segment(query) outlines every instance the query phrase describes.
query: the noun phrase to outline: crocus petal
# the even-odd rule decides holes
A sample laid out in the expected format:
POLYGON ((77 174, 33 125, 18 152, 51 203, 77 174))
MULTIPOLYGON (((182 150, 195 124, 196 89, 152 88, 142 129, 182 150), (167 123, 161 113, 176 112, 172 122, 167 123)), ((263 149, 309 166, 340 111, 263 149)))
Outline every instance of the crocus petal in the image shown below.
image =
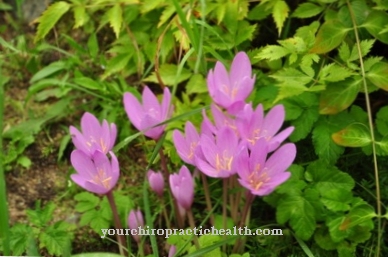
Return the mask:
POLYGON ((163 120, 168 119, 171 114, 170 112, 171 108, 170 106, 171 102, 171 95, 169 90, 166 86, 164 89, 164 90, 162 102, 161 107, 161 111, 163 120))
POLYGON ((93 162, 91 158, 82 151, 80 150, 75 150, 71 153, 71 157, 70 157, 72 165, 77 172, 88 180, 93 178, 94 174, 96 173, 96 169, 93 162))
POLYGON ((236 83, 240 83, 240 81, 246 77, 250 78, 251 76, 252 70, 251 63, 249 59, 249 58, 245 52, 240 52, 238 53, 237 53, 233 60, 230 71, 230 81, 232 85, 236 83))
POLYGON ((146 86, 143 90, 142 99, 144 108, 143 109, 145 112, 151 115, 156 118, 157 117, 161 117, 162 115, 162 110, 157 98, 156 97, 154 93, 146 86))
POLYGON ((253 89, 255 81, 255 75, 253 78, 247 77, 240 79, 239 83, 240 83, 234 99, 237 101, 238 100, 244 102, 246 99, 251 93, 253 89))
POLYGON ((265 165, 266 160, 268 151, 268 146, 267 142, 264 138, 260 138, 256 143, 255 145, 251 146, 251 150, 250 155, 251 162, 250 169, 252 170, 258 165, 259 165, 263 168, 264 168, 263 165, 265 165))
POLYGON ((268 195, 273 192, 276 188, 278 186, 285 182, 287 180, 288 180, 291 175, 291 173, 287 172, 282 172, 271 178, 271 181, 268 182, 263 185, 259 190, 255 191, 256 190, 251 190, 251 193, 256 195, 263 196, 268 195))
POLYGON ((113 123, 111 123, 110 126, 110 142, 109 149, 113 149, 116 139, 117 135, 117 128, 115 124, 113 123))
POLYGON ((225 126, 225 127, 221 129, 217 136, 217 146, 219 151, 229 153, 231 156, 237 150, 238 140, 237 136, 234 132, 230 127, 225 126))
POLYGON ((288 138, 291 133, 293 132, 294 128, 292 126, 285 129, 272 138, 269 143, 269 147, 268 151, 271 152, 277 149, 282 142, 287 138, 288 138))
POLYGON ((90 140, 96 140, 100 137, 101 133, 101 127, 100 123, 95 116, 87 112, 82 116, 81 121, 81 126, 83 134, 88 136, 88 138, 85 138, 86 140, 90 142, 90 140))
POLYGON ((76 148, 82 151, 89 156, 91 156, 91 153, 90 146, 87 145, 87 141, 85 140, 84 136, 79 130, 72 126, 70 126, 70 134, 72 137, 72 141, 76 148))
POLYGON ((180 131, 176 130, 174 130, 173 133, 173 141, 178 154, 183 161, 187 163, 190 163, 191 162, 189 158, 188 157, 190 154, 190 147, 188 143, 180 131))
POLYGON ((144 111, 142 106, 136 97, 134 96, 130 93, 126 92, 123 97, 124 107, 128 117, 131 122, 138 130, 142 130, 141 126, 140 125, 142 118, 144 115, 144 111))
POLYGON ((148 114, 144 116, 140 124, 142 130, 145 130, 144 135, 156 140, 159 139, 163 132, 165 127, 165 125, 159 126, 152 128, 152 127, 161 122, 148 114))
POLYGON ((296 148, 294 144, 290 143, 289 143, 282 146, 272 154, 270 158, 267 160, 266 164, 266 168, 268 169, 270 173, 269 175, 270 177, 274 175, 284 171, 291 165, 295 158, 296 154, 296 148))
POLYGON ((283 105, 277 105, 270 110, 266 116, 262 127, 262 133, 264 134, 273 135, 277 133, 281 127, 284 121, 285 115, 285 111, 283 105))
POLYGON ((215 143, 213 139, 206 135, 202 135, 200 140, 200 144, 199 146, 201 149, 207 162, 209 162, 210 165, 215 166, 216 164, 216 162, 215 161, 218 153, 217 152, 217 148, 215 143))

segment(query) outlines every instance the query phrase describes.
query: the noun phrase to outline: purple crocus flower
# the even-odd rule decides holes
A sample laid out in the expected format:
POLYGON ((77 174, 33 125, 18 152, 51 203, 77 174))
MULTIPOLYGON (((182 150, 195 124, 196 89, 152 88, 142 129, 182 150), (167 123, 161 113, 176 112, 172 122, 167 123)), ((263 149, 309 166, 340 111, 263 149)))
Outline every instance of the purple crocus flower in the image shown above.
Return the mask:
POLYGON ((268 151, 271 152, 278 148, 281 143, 293 132, 294 128, 292 126, 285 129, 279 133, 278 132, 282 126, 285 118, 285 111, 283 105, 278 105, 274 107, 264 116, 263 106, 261 104, 256 107, 256 110, 253 110, 251 104, 245 104, 243 111, 240 112, 236 119, 236 123, 239 133, 241 137, 247 144, 249 148, 255 145, 260 138, 264 138, 268 143, 268 151))
MULTIPOLYGON (((139 227, 144 227, 144 220, 142 212, 141 213, 140 209, 132 209, 129 214, 128 219, 128 226, 131 230, 134 229, 138 231, 139 233, 139 227)), ((137 234, 132 234, 132 236, 137 243, 141 242, 140 241, 140 238, 141 236, 137 234)))
POLYGON ((238 133, 237 128, 235 123, 235 119, 228 115, 222 112, 222 110, 214 104, 211 104, 211 109, 212 115, 214 119, 215 124, 212 123, 207 116, 205 110, 203 112, 203 121, 201 125, 201 129, 202 133, 209 135, 216 134, 222 127, 227 126, 233 129, 233 130, 237 135, 238 133))
POLYGON ((267 195, 274 191, 275 188, 287 180, 291 174, 285 170, 291 165, 295 158, 296 154, 296 148, 294 144, 290 143, 283 145, 270 156, 267 161, 268 145, 264 138, 260 138, 256 144, 251 149, 250 154, 247 148, 243 148, 236 158, 236 167, 238 167, 237 172, 240 178, 238 180, 242 186, 249 190, 254 195, 262 196, 267 195))
POLYGON ((113 148, 116 139, 117 131, 115 123, 108 124, 107 120, 103 120, 102 124, 98 121, 96 117, 90 113, 86 112, 81 119, 81 128, 82 132, 73 126, 70 126, 70 135, 71 133, 73 143, 77 149, 82 151, 89 156, 92 156, 95 151, 98 150, 106 154, 113 148))
POLYGON ((152 170, 149 170, 147 173, 148 180, 150 185, 151 189, 158 194, 159 198, 163 196, 164 186, 164 178, 162 173, 160 172, 156 172, 152 170))
POLYGON ((164 121, 170 117, 172 112, 172 108, 170 108, 171 96, 169 89, 165 86, 162 102, 160 105, 157 98, 147 86, 145 86, 142 95, 142 105, 135 96, 128 92, 124 94, 124 105, 127 115, 131 122, 139 131, 143 131, 146 136, 156 140, 160 138, 165 129, 166 125, 152 127, 164 121))
POLYGON ((236 155, 240 147, 239 138, 231 128, 227 126, 225 126, 218 131, 215 137, 209 137, 208 135, 204 134, 201 135, 200 144, 200 148, 202 152, 203 157, 196 155, 196 162, 197 168, 207 175, 211 177, 220 178, 225 178, 230 176, 236 173, 233 164, 236 155))
POLYGON ((174 130, 173 133, 173 140, 178 154, 184 162, 189 163, 187 164, 195 165, 195 154, 200 138, 200 137, 196 129, 192 123, 188 121, 185 125, 185 138, 179 130, 174 130))
POLYGON ((171 191, 179 206, 186 210, 190 210, 192 204, 194 199, 194 181, 192 176, 190 172, 187 167, 183 165, 180 170, 178 174, 171 174, 169 178, 170 185, 171 191))
POLYGON ((245 99, 248 97, 252 90, 255 80, 255 76, 252 77, 252 70, 250 60, 245 52, 239 52, 235 57, 232 63, 229 75, 224 65, 220 62, 216 63, 214 70, 209 71, 207 78, 207 83, 210 95, 216 104, 226 109, 233 115, 239 108, 243 107, 245 99))
POLYGON ((71 162, 73 166, 77 173, 71 175, 71 179, 77 184, 86 190, 98 194, 105 194, 112 190, 116 184, 118 180, 119 176, 119 164, 117 159, 113 152, 109 152, 111 159, 110 161, 106 154, 98 150, 93 153, 91 157, 81 150, 74 150, 71 154, 71 162))

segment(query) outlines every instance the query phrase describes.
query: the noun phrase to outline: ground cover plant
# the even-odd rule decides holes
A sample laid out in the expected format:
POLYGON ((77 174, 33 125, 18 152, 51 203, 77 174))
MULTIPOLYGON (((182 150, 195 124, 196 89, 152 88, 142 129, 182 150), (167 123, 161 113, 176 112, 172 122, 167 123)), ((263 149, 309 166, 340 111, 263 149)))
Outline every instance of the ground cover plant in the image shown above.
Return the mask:
POLYGON ((3 255, 78 256, 384 256, 388 253, 387 229, 388 171, 388 47, 388 2, 378 0, 316 0, 296 1, 274 0, 251 1, 245 0, 148 0, 63 0, 50 2, 36 20, 27 25, 21 23, 25 1, 0 2, 1 21, 0 26, 0 126, 2 130, 0 149, 0 251, 3 255), (150 230, 170 229, 170 234, 129 235, 128 230, 140 228, 150 230), (248 228, 252 231, 263 231, 261 235, 231 233, 238 230, 246 232, 248 228), (203 234, 204 229, 225 231, 218 235, 203 234))

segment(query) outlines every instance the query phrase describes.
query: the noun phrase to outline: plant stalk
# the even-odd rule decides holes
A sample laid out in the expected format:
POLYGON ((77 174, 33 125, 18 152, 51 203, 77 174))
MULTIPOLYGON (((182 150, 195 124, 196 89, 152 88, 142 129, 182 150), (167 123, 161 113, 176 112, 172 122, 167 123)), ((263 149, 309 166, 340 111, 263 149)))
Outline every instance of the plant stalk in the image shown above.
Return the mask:
POLYGON ((372 148, 374 168, 376 189, 376 198, 378 226, 378 232, 377 239, 376 252, 375 256, 380 256, 381 241, 382 235, 382 226, 381 221, 382 217, 381 202, 381 198, 379 178, 379 173, 377 160, 376 147, 373 122, 372 117, 372 113, 370 101, 367 84, 366 77, 361 48, 360 43, 355 15, 349 0, 346 0, 353 25, 353 30, 355 35, 360 63, 360 65, 362 76, 363 85, 365 94, 366 105, 368 116, 368 120, 372 144, 372 148))
MULTIPOLYGON (((9 221, 8 204, 7 202, 6 187, 4 169, 3 164, 4 156, 2 136, 3 132, 4 107, 4 85, 7 80, 5 77, 0 77, 0 136, 0 237, 3 241, 3 254, 7 256, 7 255, 11 255, 10 252, 10 242, 9 221)), ((1 68, 0 73, 1 75, 1 68)))
MULTIPOLYGON (((109 203, 111 207, 115 225, 116 229, 120 230, 124 229, 123 228, 121 224, 117 209, 114 199, 112 191, 109 191, 106 195, 109 203)), ((119 246, 120 255, 125 256, 129 255, 128 254, 126 250, 124 249, 125 245, 125 238, 123 235, 119 235, 119 233, 116 233, 116 235, 119 246)))

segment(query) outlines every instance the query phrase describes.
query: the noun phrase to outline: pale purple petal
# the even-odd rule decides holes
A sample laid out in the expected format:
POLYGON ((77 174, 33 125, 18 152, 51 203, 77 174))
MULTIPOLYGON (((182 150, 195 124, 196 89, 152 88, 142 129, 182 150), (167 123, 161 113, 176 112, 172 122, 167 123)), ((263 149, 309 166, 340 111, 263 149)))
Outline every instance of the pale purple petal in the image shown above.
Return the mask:
POLYGON ((81 127, 83 135, 85 135, 85 139, 90 142, 99 138, 101 134, 101 127, 100 123, 95 116, 87 112, 82 116, 81 121, 81 127))
POLYGON ((71 161, 72 165, 77 172, 81 175, 85 177, 86 180, 92 179, 95 173, 96 173, 96 169, 93 162, 91 158, 82 151, 80 150, 73 150, 71 154, 71 161))
POLYGON ((142 118, 144 115, 144 111, 142 106, 136 97, 134 96, 130 93, 126 92, 124 95, 123 99, 124 103, 124 107, 128 117, 131 122, 139 131, 143 129, 141 127, 140 125, 142 118))
POLYGON ((190 154, 190 146, 189 144, 183 136, 181 132, 177 130, 174 130, 173 133, 173 141, 178 154, 180 157, 184 162, 192 164, 189 158, 188 158, 190 154))
POLYGON ((255 191, 256 190, 251 190, 251 193, 256 195, 263 196, 268 195, 273 192, 276 188, 278 186, 288 180, 291 175, 291 173, 287 172, 283 172, 276 175, 276 176, 271 178, 271 181, 268 182, 263 185, 259 190, 255 191))
POLYGON ((161 107, 161 112, 162 112, 161 117, 164 121, 165 120, 169 118, 171 113, 170 114, 171 95, 169 89, 166 87, 165 86, 161 107))
POLYGON ((140 126, 143 129, 141 130, 145 130, 144 134, 149 137, 156 140, 160 138, 160 137, 163 133, 164 129, 166 125, 163 125, 152 128, 152 127, 161 122, 153 117, 147 114, 148 115, 145 115, 141 121, 140 126))
POLYGON ((70 126, 70 133, 72 137, 72 141, 76 148, 82 151, 89 156, 91 156, 90 146, 88 146, 87 142, 84 137, 84 135, 79 132, 79 130, 72 126, 70 126))
POLYGON ((287 138, 288 138, 291 133, 293 132, 294 128, 292 126, 285 129, 272 138, 269 143, 269 152, 271 152, 277 149, 282 142, 287 138))
POLYGON ((157 98, 153 92, 146 86, 145 88, 144 86, 142 97, 143 109, 147 114, 151 115, 156 118, 157 117, 161 118, 162 114, 162 109, 160 103, 159 103, 157 98))
POLYGON ((289 143, 282 146, 272 154, 266 163, 266 167, 269 171, 269 175, 270 177, 284 171, 291 165, 294 160, 296 156, 296 148, 294 144, 290 143, 289 143))
POLYGON ((250 78, 252 73, 252 69, 251 64, 249 58, 245 52, 240 52, 238 53, 237 53, 233 60, 230 71, 230 81, 231 85, 240 83, 242 79, 246 77, 250 78))
POLYGON ((278 132, 282 125, 284 121, 285 117, 285 111, 283 105, 277 105, 270 110, 266 116, 262 127, 262 131, 263 135, 274 135, 278 132))
POLYGON ((201 148, 202 152, 203 153, 206 160, 212 167, 216 166, 216 160, 215 162, 218 153, 217 150, 217 148, 213 138, 211 138, 206 135, 202 135, 200 141, 199 147, 201 148))

